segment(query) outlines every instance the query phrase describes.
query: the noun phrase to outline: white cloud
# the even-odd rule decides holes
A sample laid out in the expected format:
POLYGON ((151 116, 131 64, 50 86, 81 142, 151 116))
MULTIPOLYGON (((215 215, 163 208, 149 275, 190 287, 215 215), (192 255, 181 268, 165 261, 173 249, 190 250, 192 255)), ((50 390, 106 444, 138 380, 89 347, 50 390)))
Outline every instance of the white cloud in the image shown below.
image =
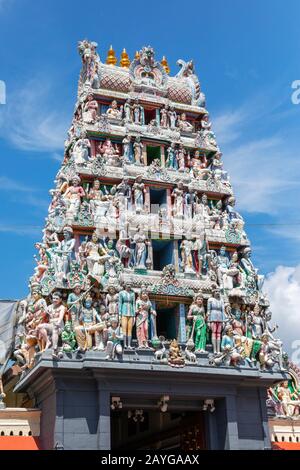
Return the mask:
POLYGON ((0 121, 2 125, 0 130, 2 138, 6 139, 14 146, 19 149, 27 151, 52 152, 62 151, 66 134, 70 121, 70 117, 60 109, 54 109, 53 102, 51 102, 51 86, 50 82, 40 77, 31 80, 22 86, 22 88, 15 92, 7 95, 7 104, 1 110, 0 121))
POLYGON ((32 192, 33 190, 32 188, 24 185, 23 184, 4 176, 0 176, 0 191, 8 191, 27 192, 32 192))
POLYGON ((42 231, 42 227, 30 225, 22 225, 0 224, 0 233, 12 233, 16 235, 25 236, 23 235, 31 236, 35 238, 40 237, 42 231))
POLYGON ((289 354, 293 361, 300 363, 300 350, 296 349, 300 344, 300 265, 294 267, 278 266, 275 271, 269 274, 266 278, 264 288, 269 297, 271 305, 271 310, 273 314, 273 321, 279 325, 278 335, 284 344, 284 348, 289 354))

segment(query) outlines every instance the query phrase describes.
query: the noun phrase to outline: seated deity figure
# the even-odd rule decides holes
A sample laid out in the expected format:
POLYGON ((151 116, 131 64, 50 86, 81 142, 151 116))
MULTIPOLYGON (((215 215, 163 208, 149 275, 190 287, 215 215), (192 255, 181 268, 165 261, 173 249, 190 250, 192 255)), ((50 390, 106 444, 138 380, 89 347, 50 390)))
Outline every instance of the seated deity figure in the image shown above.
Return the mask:
POLYGON ((167 151, 166 167, 171 169, 176 170, 178 169, 177 155, 176 148, 175 149, 176 145, 175 142, 171 142, 170 146, 167 148, 166 153, 167 151))
POLYGON ((63 230, 63 239, 58 246, 54 248, 53 253, 54 251, 54 266, 56 277, 57 279, 61 279, 63 282, 67 282, 67 276, 70 271, 72 258, 73 256, 75 244, 75 240, 73 237, 73 231, 72 227, 65 226, 63 230))
POLYGON ((78 139, 75 144, 72 151, 72 158, 75 164, 81 166, 86 164, 89 160, 89 150, 91 146, 89 139, 85 137, 81 137, 83 138, 78 139))
POLYGON ((191 332, 190 337, 194 342, 195 346, 195 352, 204 352, 206 347, 207 328, 206 323, 206 316, 205 309, 203 303, 203 296, 199 294, 195 294, 193 302, 190 306, 187 316, 187 320, 190 320, 192 323, 192 328, 191 332))
POLYGON ((122 342, 123 338, 123 334, 117 318, 118 317, 111 317, 110 321, 110 325, 107 330, 107 343, 106 350, 107 354, 106 359, 114 359, 117 354, 118 357, 122 356, 123 352, 122 342))
POLYGON ((45 349, 52 347, 53 351, 53 356, 58 358, 58 341, 64 326, 64 317, 66 313, 66 309, 62 303, 62 294, 59 292, 54 292, 52 296, 52 304, 49 306, 47 308, 48 323, 43 323, 38 325, 37 328, 46 345, 45 349))
POLYGON ((131 99, 127 99, 124 105, 124 110, 125 122, 130 123, 133 121, 133 110, 132 101, 131 99))
POLYGON ((67 204, 67 209, 66 216, 68 220, 72 221, 76 217, 78 213, 80 208, 81 200, 85 195, 85 191, 81 185, 81 181, 79 177, 75 176, 72 180, 72 185, 68 187, 68 188, 64 194, 64 199, 67 204))
POLYGON ((174 130, 176 128, 177 114, 173 105, 171 107, 170 105, 170 110, 168 112, 170 127, 170 128, 174 130))
POLYGON ((121 320, 122 333, 124 337, 124 348, 132 349, 131 345, 132 335, 132 329, 134 324, 135 318, 135 295, 131 287, 131 283, 126 283, 124 288, 119 294, 119 316, 121 320))
POLYGON ((151 316, 152 315, 156 316, 156 312, 153 308, 146 289, 142 289, 142 290, 136 301, 136 332, 138 343, 138 348, 149 348, 148 342, 149 338, 148 326, 151 316))
POLYGON ((207 317, 208 327, 211 329, 212 335, 213 354, 220 353, 222 331, 224 327, 226 321, 225 308, 224 303, 221 297, 220 289, 217 287, 215 287, 212 292, 212 296, 208 299, 207 306, 207 317))
POLYGON ((235 343, 233 330, 231 325, 227 325, 225 328, 221 343, 221 350, 223 354, 222 361, 227 365, 232 365, 236 366, 242 359, 241 353, 239 349, 235 343))
POLYGON ((228 216, 228 220, 230 225, 234 227, 243 234, 244 234, 244 221, 241 215, 236 211, 235 206, 235 199, 232 195, 227 199, 226 204, 226 209, 225 209, 228 216))
POLYGON ((187 237, 183 239, 180 245, 181 263, 183 271, 183 272, 188 273, 195 273, 195 271, 193 263, 193 253, 194 243, 187 235, 187 237))
POLYGON ((282 410, 283 410, 284 416, 291 417, 299 416, 300 397, 298 392, 292 392, 289 388, 289 383, 287 379, 279 384, 277 391, 277 395, 280 402, 282 410))
POLYGON ((145 186, 142 180, 143 180, 143 176, 139 174, 136 178, 134 183, 132 187, 132 191, 135 208, 136 213, 140 213, 143 212, 144 208, 146 191, 145 186))
POLYGON ((228 179, 227 172, 223 170, 223 163, 221 159, 222 155, 222 153, 217 151, 213 158, 210 166, 210 170, 214 173, 215 177, 220 180, 225 181, 228 179))
POLYGON ((118 148, 117 145, 114 146, 109 138, 107 138, 104 143, 100 144, 99 146, 99 150, 108 165, 118 165, 120 162, 120 157, 119 153, 120 153, 118 148))
POLYGON ((88 95, 86 103, 84 104, 83 111, 83 115, 82 115, 84 123, 95 123, 97 119, 98 115, 98 104, 96 100, 95 101, 92 94, 88 95))
POLYGON ((176 187, 171 194, 173 198, 173 216, 177 218, 182 218, 184 213, 184 186, 182 182, 179 182, 176 187))
POLYGON ((201 180, 206 178, 209 174, 210 172, 211 171, 207 168, 208 164, 205 154, 200 155, 200 151, 196 150, 194 153, 193 157, 190 162, 191 172, 194 178, 201 180))
POLYGON ((123 107, 121 106, 119 111, 118 106, 118 105, 116 100, 113 100, 110 106, 107 110, 106 113, 109 118, 114 119, 118 119, 118 120, 122 119, 123 109, 123 107))
POLYGON ((136 98, 133 105, 132 110, 133 108, 133 113, 134 123, 144 125, 145 121, 144 116, 144 109, 139 103, 139 102, 138 98, 136 98))
POLYGON ((168 105, 165 105, 160 111, 160 123, 161 127, 166 128, 170 127, 169 126, 169 109, 168 105))
POLYGON ((176 152, 177 166, 179 171, 184 172, 185 170, 186 164, 185 166, 186 156, 186 151, 183 145, 180 142, 178 150, 176 152))
POLYGON ((198 195, 196 198, 194 212, 195 210, 195 217, 197 221, 201 222, 204 228, 210 228, 210 222, 211 210, 208 203, 208 199, 206 194, 201 195, 201 199, 198 195))
POLYGON ((193 132, 193 125, 187 121, 186 114, 184 113, 182 113, 178 119, 177 124, 180 130, 180 131, 185 132, 193 132))
POLYGON ((144 164, 143 159, 143 148, 144 146, 142 142, 141 143, 141 139, 138 135, 138 138, 137 136, 133 145, 134 155, 134 163, 137 165, 142 165, 144 164))
POLYGON ((264 275, 258 275, 257 270, 253 265, 251 258, 251 248, 246 246, 242 252, 242 257, 240 261, 240 265, 243 279, 242 282, 246 290, 253 292, 257 291, 261 291, 263 285, 264 279, 264 275))
POLYGON ((106 329, 106 325, 105 321, 102 321, 97 311, 93 306, 93 300, 91 296, 87 295, 83 301, 83 304, 80 311, 79 320, 79 325, 75 327, 75 332, 78 345, 80 350, 84 351, 89 350, 93 348, 93 335, 95 339, 94 345, 95 343, 94 349, 98 349, 99 345, 99 333, 105 329, 106 329))
POLYGON ((132 163, 133 159, 133 155, 131 149, 132 149, 131 138, 130 136, 126 135, 122 141, 123 149, 123 155, 124 162, 128 163, 132 163))

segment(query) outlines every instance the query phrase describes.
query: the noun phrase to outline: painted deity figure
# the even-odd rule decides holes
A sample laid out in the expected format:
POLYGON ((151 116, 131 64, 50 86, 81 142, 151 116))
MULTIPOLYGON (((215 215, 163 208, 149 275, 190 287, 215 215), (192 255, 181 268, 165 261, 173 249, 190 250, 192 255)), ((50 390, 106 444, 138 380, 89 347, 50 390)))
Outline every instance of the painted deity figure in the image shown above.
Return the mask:
POLYGON ((203 303, 203 299, 202 295, 197 294, 194 298, 194 300, 189 309, 187 316, 187 320, 190 320, 192 323, 192 329, 191 338, 194 342, 195 346, 195 351, 204 352, 206 347, 207 326, 206 325, 206 315, 203 303))
POLYGON ((142 212, 144 208, 145 198, 146 191, 144 183, 142 182, 143 176, 139 174, 136 178, 134 183, 132 187, 133 198, 135 207, 136 213, 140 213, 142 212))
POLYGON ((224 356, 222 358, 226 365, 232 365, 236 366, 242 359, 242 357, 239 350, 235 345, 233 329, 231 325, 227 325, 225 328, 224 334, 222 338, 221 345, 221 350, 224 356))
POLYGON ((69 320, 65 324, 61 334, 62 344, 62 350, 67 353, 68 353, 72 352, 76 350, 76 346, 77 344, 75 332, 73 331, 72 324, 69 320))
POLYGON ((300 404, 299 395, 291 392, 289 388, 289 384, 287 380, 281 382, 278 387, 277 390, 278 399, 279 399, 285 416, 290 417, 296 416, 299 415, 299 408, 300 404))
POLYGON ((98 115, 98 104, 96 100, 94 100, 93 95, 89 94, 83 108, 83 115, 82 115, 84 123, 95 123, 97 119, 98 115))
POLYGON ((139 102, 138 98, 136 98, 133 105, 133 111, 134 123, 144 125, 144 109, 139 103, 139 102))
POLYGON ((160 111, 160 123, 161 127, 166 128, 170 127, 169 126, 169 109, 168 105, 165 105, 160 111))
POLYGON ((226 254, 226 250, 225 246, 222 246, 218 255, 217 256, 217 263, 218 267, 217 270, 218 282, 223 292, 225 293, 225 290, 229 288, 229 285, 227 281, 228 279, 228 273, 230 261, 226 254))
POLYGON ((83 137, 79 139, 78 139, 75 144, 72 151, 72 158, 75 164, 80 166, 84 165, 88 162, 89 158, 89 150, 91 146, 89 139, 83 137))
POLYGON ((220 290, 217 286, 212 292, 212 296, 208 299, 207 306, 207 316, 208 326, 211 330, 212 334, 212 341, 214 355, 215 354, 220 352, 222 329, 223 330, 226 320, 224 303, 221 297, 220 290))
POLYGON ((57 276, 62 278, 63 282, 67 280, 67 275, 70 271, 71 266, 71 262, 74 250, 75 244, 75 240, 73 237, 73 231, 72 227, 65 226, 63 230, 63 240, 59 244, 54 250, 55 254, 55 271, 57 276))
POLYGON ((255 269, 251 260, 251 247, 245 247, 242 253, 242 257, 240 261, 240 265, 243 276, 243 283, 247 290, 252 291, 261 291, 263 285, 264 279, 264 275, 257 275, 257 269, 255 269))
POLYGON ((118 320, 116 317, 112 317, 110 321, 110 327, 108 327, 107 332, 107 338, 108 336, 106 350, 107 354, 106 359, 108 360, 109 359, 113 360, 117 354, 118 357, 122 356, 123 352, 122 343, 123 338, 123 334, 120 326, 119 325, 118 320))
POLYGON ((87 255, 86 258, 87 266, 89 275, 90 274, 94 274, 94 267, 96 263, 100 263, 102 267, 101 272, 102 276, 104 273, 104 260, 101 264, 100 262, 102 258, 102 257, 105 253, 100 243, 99 242, 99 238, 96 232, 93 232, 91 239, 89 242, 87 242, 85 250, 87 255), (100 252, 101 250, 101 254, 100 256, 100 252))
POLYGON ((92 187, 87 195, 87 197, 90 202, 90 206, 93 217, 96 223, 100 216, 106 215, 104 209, 107 205, 105 199, 104 194, 100 187, 100 181, 96 179, 93 183, 92 187))
POLYGON ((186 114, 184 113, 182 113, 178 119, 178 121, 177 123, 180 130, 180 131, 185 132, 193 132, 193 125, 187 121, 186 114))
POLYGON ((132 122, 133 120, 133 112, 132 101, 131 99, 127 99, 124 105, 124 109, 125 121, 128 122, 132 122))
POLYGON ((118 317, 118 304, 119 296, 117 290, 115 286, 108 286, 107 291, 108 291, 105 298, 105 303, 106 307, 108 310, 108 314, 111 316, 118 317))
POLYGON ((186 151, 184 148, 183 144, 179 144, 179 147, 176 153, 177 164, 178 166, 179 171, 185 171, 185 167, 186 151))
POLYGON ((194 210, 196 198, 196 193, 194 189, 189 185, 188 190, 184 195, 184 213, 185 219, 192 219, 193 215, 194 215, 194 210))
POLYGON ((46 345, 45 349, 52 347, 53 351, 53 356, 58 358, 58 341, 62 331, 64 327, 64 317, 66 313, 66 309, 62 303, 62 294, 59 292, 54 292, 52 296, 52 304, 47 307, 48 323, 44 323, 40 324, 37 328, 46 345))
POLYGON ((190 162, 191 172, 194 177, 195 178, 200 180, 204 179, 209 175, 210 171, 207 167, 208 165, 207 159, 204 153, 201 155, 199 150, 195 150, 193 157, 190 162))
POLYGON ((180 247, 181 260, 183 271, 186 273, 195 273, 194 267, 193 264, 193 252, 194 244, 192 240, 188 238, 186 238, 181 242, 180 247))
POLYGON ((197 236, 194 242, 193 249, 194 264, 197 272, 200 275, 205 275, 208 273, 209 267, 210 258, 208 242, 204 232, 204 236, 197 236))
POLYGON ((123 149, 123 158, 125 162, 130 162, 131 164, 133 157, 131 150, 131 137, 127 135, 126 135, 122 141, 123 149))
POLYGON ((122 105, 119 111, 118 106, 118 105, 116 100, 113 100, 110 106, 107 110, 106 113, 109 118, 114 119, 118 119, 118 120, 122 119, 123 108, 122 105))
POLYGON ((254 339, 260 340, 262 336, 266 326, 261 314, 260 306, 257 304, 254 305, 253 311, 249 317, 250 329, 252 336, 253 340, 254 339))
POLYGON ((147 258, 147 248, 149 244, 149 242, 146 237, 143 231, 142 227, 139 226, 133 238, 134 250, 134 267, 138 268, 139 269, 145 269, 147 268, 147 264, 149 264, 149 260, 147 258))
POLYGON ((67 204, 67 211, 66 216, 72 220, 78 213, 80 208, 81 200, 85 195, 85 191, 81 185, 81 181, 79 177, 75 176, 72 180, 72 185, 68 187, 64 195, 64 198, 67 204))
POLYGON ((211 210, 208 203, 208 199, 206 194, 203 194, 200 199, 197 195, 195 206, 195 215, 197 220, 202 223, 203 227, 208 228, 209 228, 210 224, 210 220, 211 210))
POLYGON ((167 151, 166 167, 171 169, 178 170, 177 155, 175 147, 175 142, 172 142, 169 147, 168 146, 166 153, 167 151))
POLYGON ((77 326, 79 323, 79 316, 81 305, 81 285, 79 284, 75 284, 73 291, 69 293, 67 300, 67 304, 69 315, 71 318, 71 322, 73 327, 77 326))
POLYGON ((138 343, 139 348, 149 348, 148 342, 149 336, 148 328, 149 322, 151 315, 156 316, 156 313, 152 306, 152 304, 149 298, 148 294, 146 290, 142 290, 136 302, 136 331, 138 343))
POLYGON ((172 193, 172 197, 174 198, 173 209, 173 215, 178 218, 183 217, 184 207, 184 187, 182 182, 178 182, 176 189, 175 187, 172 193))
POLYGON ((135 295, 129 283, 127 283, 124 288, 119 294, 119 316, 121 320, 122 332, 124 336, 124 348, 132 349, 131 345, 132 335, 132 329, 134 324, 135 318, 135 295))
POLYGON ((116 189, 116 192, 115 196, 119 210, 120 223, 121 227, 125 222, 124 220, 125 216, 125 212, 131 209, 132 195, 132 189, 130 184, 129 183, 129 178, 123 178, 123 180, 119 184, 116 189))
POLYGON ((99 146, 99 150, 105 160, 106 160, 107 164, 109 164, 113 165, 118 163, 120 157, 119 154, 120 153, 118 148, 116 144, 115 147, 109 138, 107 138, 104 143, 100 144, 99 146))
POLYGON ((217 151, 213 158, 210 167, 210 169, 214 174, 216 178, 222 180, 227 181, 228 177, 227 176, 227 172, 223 170, 223 163, 221 159, 222 155, 222 153, 217 151))
POLYGON ((238 305, 233 305, 232 311, 232 315, 233 319, 232 318, 231 325, 233 330, 233 334, 241 337, 246 335, 246 326, 244 321, 243 320, 242 313, 238 305))
POLYGON ((87 295, 84 300, 80 311, 79 320, 79 324, 75 328, 76 339, 80 349, 84 351, 87 350, 92 349, 93 345, 93 335, 95 338, 95 344, 94 348, 97 349, 99 348, 99 333, 105 329, 106 325, 104 321, 102 321, 97 311, 93 306, 93 300, 91 296, 87 295))
POLYGON ((176 128, 177 114, 173 105, 171 107, 170 105, 170 110, 168 112, 169 120, 170 124, 170 128, 174 130, 176 128))
POLYGON ((133 145, 134 155, 134 163, 137 165, 142 165, 144 164, 143 159, 143 142, 142 144, 141 139, 138 135, 138 138, 137 136, 133 145))

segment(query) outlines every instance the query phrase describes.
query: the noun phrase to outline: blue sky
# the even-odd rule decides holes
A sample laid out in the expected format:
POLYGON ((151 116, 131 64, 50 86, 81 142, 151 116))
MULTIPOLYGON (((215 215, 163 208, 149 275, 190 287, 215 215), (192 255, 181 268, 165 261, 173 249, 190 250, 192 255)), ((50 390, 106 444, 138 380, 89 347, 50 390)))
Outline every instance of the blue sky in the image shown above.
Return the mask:
POLYGON ((268 273, 271 281, 277 280, 276 289, 280 289, 278 266, 294 270, 285 272, 285 282, 300 294, 300 277, 297 270, 300 263, 300 164, 299 153, 300 105, 291 104, 292 82, 300 79, 299 44, 300 40, 299 29, 300 1, 254 0, 250 2, 238 0, 151 1, 146 7, 142 2, 117 0, 113 2, 54 0, 0 0, 0 80, 5 81, 7 89, 7 105, 0 105, 0 150, 1 162, 0 179, 1 207, 0 230, 1 272, 0 298, 19 298, 27 294, 27 281, 34 267, 34 242, 39 240, 49 200, 48 193, 62 158, 63 144, 75 102, 80 59, 77 53, 77 41, 86 37, 97 42, 101 59, 105 60, 107 50, 111 43, 119 56, 124 46, 132 58, 136 49, 149 44, 155 47, 157 58, 167 55, 172 74, 177 72, 176 59, 181 58, 194 60, 224 159, 236 193, 239 209, 246 221, 246 227, 253 245, 253 259, 263 273, 268 273))

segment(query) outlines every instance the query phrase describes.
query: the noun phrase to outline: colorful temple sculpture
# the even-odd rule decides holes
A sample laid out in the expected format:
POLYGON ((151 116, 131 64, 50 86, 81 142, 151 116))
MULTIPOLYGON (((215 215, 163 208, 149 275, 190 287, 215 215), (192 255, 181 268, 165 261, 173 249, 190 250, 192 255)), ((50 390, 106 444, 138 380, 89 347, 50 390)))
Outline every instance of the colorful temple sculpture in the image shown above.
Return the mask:
MULTIPOLYGON (((82 64, 73 119, 65 142, 63 162, 56 177, 42 238, 36 245, 36 268, 30 280, 28 297, 19 303, 15 345, 13 355, 22 372, 14 391, 21 393, 30 392, 41 411, 40 438, 43 448, 55 447, 103 449, 142 448, 223 449, 268 448, 270 444, 266 403, 267 389, 289 378, 287 359, 277 334, 277 326, 272 326, 268 299, 263 291, 263 278, 251 261, 251 247, 244 228, 244 220, 235 207, 235 200, 229 176, 222 163, 222 154, 213 131, 203 92, 192 61, 178 60, 179 73, 171 77, 167 60, 157 61, 152 47, 143 47, 132 61, 124 49, 119 63, 112 46, 103 62, 99 57, 96 43, 84 40, 77 45, 82 64)), ((284 414, 292 412, 286 392, 280 392, 283 386, 272 391, 284 414)))

